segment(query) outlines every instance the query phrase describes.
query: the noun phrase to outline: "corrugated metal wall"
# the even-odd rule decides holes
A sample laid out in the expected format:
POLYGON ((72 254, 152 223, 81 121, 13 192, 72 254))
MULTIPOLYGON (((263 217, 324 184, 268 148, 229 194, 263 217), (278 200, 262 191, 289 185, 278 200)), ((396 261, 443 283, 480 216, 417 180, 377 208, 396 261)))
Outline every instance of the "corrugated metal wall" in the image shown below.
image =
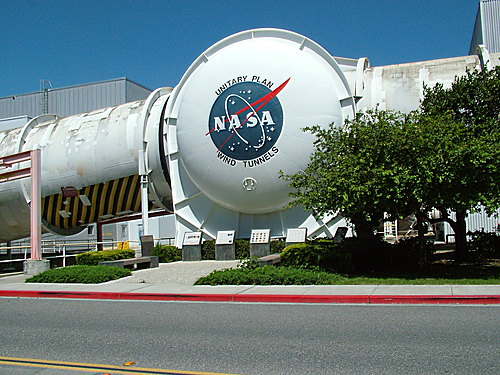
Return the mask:
POLYGON ((495 52, 500 52, 500 0, 488 0, 481 3, 483 23, 482 24, 483 33, 485 42, 490 53, 495 52))
POLYGON ((126 102, 130 102, 140 100, 147 98, 151 92, 152 91, 148 89, 141 85, 129 80, 125 81, 126 102))
POLYGON ((18 95, 0 98, 0 118, 7 118, 21 116, 25 115, 29 117, 34 117, 40 113, 41 109, 41 98, 42 98, 40 93, 33 93, 29 94, 18 95))
POLYGON ((490 53, 500 52, 500 0, 483 0, 479 2, 479 7, 469 52, 470 55, 475 54, 476 47, 480 44, 485 44, 490 53))
MULTIPOLYGON (((496 211, 495 215, 488 216, 485 210, 481 209, 480 211, 472 214, 469 214, 466 219, 467 231, 474 232, 479 231, 483 231, 489 233, 494 233, 499 232, 500 224, 500 209, 496 211)), ((448 236, 448 241, 450 242, 454 242, 453 236, 449 236, 454 233, 451 227, 448 223, 445 223, 445 234, 448 236)), ((451 213, 450 216, 454 221, 456 218, 455 213, 451 213)))
MULTIPOLYGON (((136 100, 146 99, 151 91, 138 84, 124 78, 62 88, 50 89, 48 93, 48 112, 64 117, 93 110, 117 105, 136 100)), ((34 117, 42 113, 42 94, 39 92, 0 98, 0 118, 6 118, 27 115, 25 116, 34 117)))

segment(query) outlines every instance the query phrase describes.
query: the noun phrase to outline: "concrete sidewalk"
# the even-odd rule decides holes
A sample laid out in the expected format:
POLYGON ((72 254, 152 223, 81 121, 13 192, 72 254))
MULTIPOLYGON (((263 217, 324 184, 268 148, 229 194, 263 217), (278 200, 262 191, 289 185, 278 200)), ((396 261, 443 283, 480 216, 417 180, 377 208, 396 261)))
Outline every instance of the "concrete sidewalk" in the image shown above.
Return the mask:
POLYGON ((13 297, 104 299, 116 300, 207 301, 242 302, 322 303, 386 303, 475 304, 500 304, 500 285, 354 285, 310 286, 194 286, 193 283, 200 277, 208 274, 214 270, 235 267, 239 261, 201 261, 199 262, 176 262, 162 265, 158 268, 134 271, 132 276, 117 280, 100 284, 55 284, 23 283, 27 276, 20 274, 0 277, 0 296, 13 297))

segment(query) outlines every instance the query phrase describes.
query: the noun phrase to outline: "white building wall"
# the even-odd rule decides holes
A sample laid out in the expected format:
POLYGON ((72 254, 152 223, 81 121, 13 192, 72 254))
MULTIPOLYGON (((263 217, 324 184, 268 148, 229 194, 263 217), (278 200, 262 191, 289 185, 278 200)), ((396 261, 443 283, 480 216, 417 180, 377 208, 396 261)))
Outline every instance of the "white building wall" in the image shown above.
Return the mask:
POLYGON ((375 67, 371 67, 365 70, 363 76, 364 89, 362 93, 363 97, 358 104, 358 110, 365 110, 377 107, 383 110, 395 110, 407 113, 418 108, 420 102, 423 98, 423 90, 424 84, 431 87, 440 82, 446 87, 450 87, 456 76, 465 74, 466 70, 480 68, 480 61, 478 55, 410 63, 375 67))

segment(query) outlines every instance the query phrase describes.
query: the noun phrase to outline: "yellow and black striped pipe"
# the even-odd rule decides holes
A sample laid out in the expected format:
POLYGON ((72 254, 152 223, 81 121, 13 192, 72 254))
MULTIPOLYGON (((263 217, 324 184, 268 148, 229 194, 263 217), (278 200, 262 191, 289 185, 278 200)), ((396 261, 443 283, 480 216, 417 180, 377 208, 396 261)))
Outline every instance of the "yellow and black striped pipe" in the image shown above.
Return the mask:
POLYGON ((140 187, 140 179, 138 175, 133 175, 81 188, 74 197, 64 197, 62 193, 52 195, 42 198, 42 221, 48 228, 58 233, 65 234, 75 233, 81 230, 85 225, 99 221, 101 217, 105 217, 116 216, 119 212, 136 213, 140 211, 141 204, 140 187), (85 206, 79 195, 85 195, 90 202, 90 206, 85 206), (64 211, 68 213, 69 217, 64 217, 59 211, 64 211))

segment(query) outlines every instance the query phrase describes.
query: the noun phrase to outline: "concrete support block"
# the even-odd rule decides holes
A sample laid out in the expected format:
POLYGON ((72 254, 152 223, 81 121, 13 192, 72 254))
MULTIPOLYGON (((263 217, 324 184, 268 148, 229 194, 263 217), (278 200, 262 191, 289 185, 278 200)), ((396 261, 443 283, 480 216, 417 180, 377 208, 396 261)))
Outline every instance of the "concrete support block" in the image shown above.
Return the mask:
POLYGON ((36 275, 50 269, 50 261, 48 260, 26 260, 24 263, 24 274, 29 275, 36 275))
POLYGON ((250 257, 255 257, 255 256, 260 258, 265 256, 270 255, 270 243, 265 243, 253 244, 251 243, 249 248, 250 252, 250 257))
POLYGON ((215 260, 234 260, 236 259, 235 252, 235 243, 232 244, 216 245, 215 246, 215 260))
POLYGON ((182 260, 185 261, 198 261, 202 260, 201 249, 201 245, 184 245, 182 248, 182 260))

